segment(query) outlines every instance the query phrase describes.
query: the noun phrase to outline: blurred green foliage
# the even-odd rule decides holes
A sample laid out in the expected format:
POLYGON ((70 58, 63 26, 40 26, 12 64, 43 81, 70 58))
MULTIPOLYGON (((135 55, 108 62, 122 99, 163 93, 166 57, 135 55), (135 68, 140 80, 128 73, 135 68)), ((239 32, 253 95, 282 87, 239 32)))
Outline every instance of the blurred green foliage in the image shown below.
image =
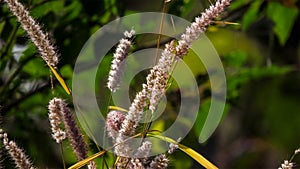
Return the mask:
MULTIPOLYGON (((208 29, 207 35, 220 55, 227 77, 227 100, 222 122, 213 136, 206 143, 199 145, 198 136, 210 105, 210 89, 209 78, 202 64, 186 58, 187 65, 202 67, 193 73, 197 79, 202 100, 198 118, 192 132, 183 140, 183 144, 193 148, 222 168, 271 168, 278 167, 283 160, 288 158, 300 144, 300 115, 300 82, 299 5, 299 0, 235 0, 229 9, 220 17, 221 21, 235 22, 241 25, 215 24, 208 29)), ((28 39, 26 33, 20 26, 16 19, 9 11, 5 4, 1 1, 0 12, 0 111, 2 118, 2 127, 9 133, 10 137, 22 146, 38 168, 63 168, 59 146, 51 139, 50 128, 47 117, 47 104, 52 97, 48 66, 40 59, 35 47, 28 39)), ((37 19, 51 36, 61 54, 61 60, 57 68, 71 88, 73 67, 80 51, 87 39, 96 31, 111 20, 133 13, 151 11, 162 11, 162 2, 157 0, 149 1, 126 0, 122 1, 110 0, 29 0, 22 3, 30 10, 32 16, 37 19)), ((202 12, 205 7, 209 6, 210 1, 184 0, 173 0, 167 6, 167 12, 184 18, 191 21, 202 12)), ((154 123, 154 127, 166 129, 176 117, 176 112, 179 100, 177 88, 173 86, 167 93, 170 100, 166 108, 167 112, 162 119, 154 123)), ((202 168, 182 152, 176 152, 171 158, 170 168, 202 168)), ((110 94, 105 88, 106 79, 100 78, 96 80, 101 87, 96 91, 99 96, 99 108, 104 109, 110 94)), ((110 66, 111 52, 104 60, 98 73, 100 77, 106 77, 110 66)), ((58 82, 54 81, 55 96, 63 97, 72 105, 72 98, 66 94, 58 82)), ((66 141, 64 156, 68 166, 76 162, 75 156, 66 141)), ((137 91, 142 78, 138 76, 131 83, 132 93, 137 91)), ((13 168, 12 164, 2 151, 2 165, 6 168, 13 168)), ((90 143, 91 150, 90 154, 97 152, 94 144, 86 138, 90 143)), ((137 43, 135 51, 144 44, 137 43)), ((300 165, 300 160, 296 156, 295 162, 300 165)), ((101 158, 96 160, 101 165, 101 158)), ((105 157, 113 157, 110 153, 105 157)), ((142 39, 147 42, 147 37, 142 39)))

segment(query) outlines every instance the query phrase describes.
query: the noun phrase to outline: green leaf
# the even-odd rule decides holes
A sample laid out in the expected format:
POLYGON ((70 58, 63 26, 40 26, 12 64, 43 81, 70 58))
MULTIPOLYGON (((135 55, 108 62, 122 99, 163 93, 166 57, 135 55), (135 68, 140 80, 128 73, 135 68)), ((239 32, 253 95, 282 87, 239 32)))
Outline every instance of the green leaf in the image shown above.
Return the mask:
POLYGON ((236 0, 232 2, 231 3, 231 4, 228 8, 231 10, 235 10, 247 4, 248 2, 249 4, 249 0, 236 0))
POLYGON ((50 12, 58 13, 62 11, 64 7, 64 1, 58 0, 56 1, 50 1, 43 4, 31 10, 31 12, 32 16, 37 17, 38 17, 38 18, 46 15, 50 12))
POLYGON ((23 55, 20 57, 19 62, 20 63, 21 63, 25 62, 36 54, 37 50, 35 46, 34 47, 33 43, 29 43, 27 46, 26 50, 24 52, 23 50, 23 55))
POLYGON ((60 70, 61 75, 66 79, 71 79, 73 75, 73 70, 71 66, 72 65, 64 65, 60 70))
POLYGON ((184 4, 182 8, 182 12, 181 16, 187 16, 192 10, 194 6, 195 8, 195 1, 189 0, 188 1, 184 1, 183 0, 184 4))
POLYGON ((263 1, 259 0, 258 0, 254 2, 250 5, 250 6, 246 13, 244 15, 242 21, 242 29, 245 30, 256 20, 257 20, 259 11, 259 9, 263 1))
POLYGON ((228 63, 230 67, 238 68, 243 67, 244 64, 245 66, 248 57, 248 53, 243 50, 235 50, 227 54, 224 58, 225 63, 228 63))
POLYGON ((30 75, 31 77, 35 78, 39 78, 43 76, 49 76, 49 71, 46 66, 42 59, 37 57, 33 59, 32 59, 23 67, 23 71, 30 75))
POLYGON ((82 9, 82 4, 80 2, 76 1, 72 1, 72 3, 66 7, 64 9, 67 14, 66 15, 63 19, 64 19, 64 23, 65 22, 72 20, 76 18, 78 18, 78 16, 79 16, 82 9))
POLYGON ((0 35, 4 27, 6 22, 0 22, 0 35))
POLYGON ((268 3, 267 11, 267 15, 274 23, 275 24, 273 30, 276 35, 278 38, 281 45, 284 45, 289 37, 289 36, 298 14, 298 9, 296 8, 291 8, 284 6, 279 3, 275 2, 272 2, 268 3))

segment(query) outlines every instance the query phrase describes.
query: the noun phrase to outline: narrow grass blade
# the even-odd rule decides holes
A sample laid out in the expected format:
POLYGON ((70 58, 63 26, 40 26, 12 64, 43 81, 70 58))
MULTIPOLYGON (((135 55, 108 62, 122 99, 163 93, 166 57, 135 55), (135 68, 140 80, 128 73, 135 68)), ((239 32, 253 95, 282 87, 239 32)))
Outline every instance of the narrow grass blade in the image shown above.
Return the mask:
POLYGON ((184 152, 194 159, 200 164, 206 168, 211 169, 218 169, 218 167, 217 167, 209 161, 204 157, 192 149, 181 144, 178 144, 180 150, 184 152))
POLYGON ((67 169, 78 169, 86 165, 91 161, 101 156, 106 153, 106 150, 104 150, 102 151, 97 153, 83 160, 78 162, 67 169))
POLYGON ((170 143, 177 144, 178 144, 180 150, 184 152, 195 160, 200 164, 206 168, 209 169, 218 169, 218 167, 217 167, 209 161, 204 157, 194 150, 188 147, 181 144, 179 144, 174 140, 168 137, 163 136, 151 133, 148 133, 147 136, 151 136, 165 141, 170 143))
POLYGON ((71 91, 67 86, 64 80, 54 68, 50 65, 48 65, 51 70, 61 85, 66 92, 66 93, 70 95, 71 93, 71 91))
POLYGON ((117 110, 125 112, 127 112, 129 111, 120 107, 114 106, 109 106, 109 109, 113 110, 117 110))

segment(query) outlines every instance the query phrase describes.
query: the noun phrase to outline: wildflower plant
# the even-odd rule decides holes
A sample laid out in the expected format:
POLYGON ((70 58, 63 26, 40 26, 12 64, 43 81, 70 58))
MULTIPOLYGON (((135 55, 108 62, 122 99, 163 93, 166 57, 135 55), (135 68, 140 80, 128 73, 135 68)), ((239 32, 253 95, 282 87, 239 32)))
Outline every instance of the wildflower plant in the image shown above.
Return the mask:
MULTIPOLYGON (((54 96, 53 90, 53 98, 49 103, 48 107, 49 111, 49 120, 51 128, 52 136, 56 143, 61 144, 68 137, 71 146, 77 158, 78 162, 69 168, 78 168, 86 165, 90 168, 96 168, 97 166, 93 160, 103 155, 108 151, 115 153, 114 165, 105 167, 122 168, 151 168, 160 169, 167 168, 170 163, 168 156, 178 149, 181 150, 189 155, 206 168, 217 168, 216 166, 192 149, 179 143, 182 138, 170 138, 170 134, 162 135, 161 131, 151 130, 153 117, 156 115, 159 105, 164 97, 169 86, 172 82, 172 78, 173 72, 182 59, 187 55, 193 44, 213 21, 217 17, 230 5, 230 0, 218 0, 207 9, 188 26, 183 34, 178 38, 170 41, 165 44, 159 55, 156 62, 152 66, 140 89, 136 94, 129 106, 123 108, 119 105, 111 106, 106 114, 106 118, 98 121, 100 114, 95 113, 93 108, 88 107, 90 102, 94 102, 89 93, 85 93, 75 86, 72 92, 58 72, 57 67, 60 56, 52 44, 48 35, 44 33, 39 25, 29 14, 25 7, 16 0, 4 0, 10 10, 17 18, 23 28, 27 33, 51 71, 68 95, 72 96, 76 114, 86 134, 97 144, 102 146, 100 140, 106 135, 110 138, 111 144, 106 142, 103 143, 110 145, 103 148, 98 146, 99 152, 88 157, 88 146, 73 114, 65 100, 54 96), (162 153, 153 153, 153 139, 158 139, 168 143, 168 149, 162 153), (104 125, 102 133, 96 125, 103 122, 104 125), (78 96, 85 101, 79 103, 78 96), (144 125, 140 124, 145 121, 144 125)), ((113 96, 121 86, 121 81, 127 62, 135 37, 140 31, 137 25, 132 25, 133 29, 125 31, 123 35, 118 36, 120 39, 114 53, 110 71, 107 76, 107 86, 113 96)), ((8 140, 7 134, 1 130, 0 136, 3 140, 3 144, 19 168, 33 168, 31 162, 20 148, 13 142, 8 140)), ((78 67, 75 66, 74 76, 78 76, 77 73, 78 67)), ((84 78, 95 74, 83 74, 84 78)), ((83 81, 88 86, 89 81, 83 81)), ((109 43, 102 46, 111 45, 109 43)), ((212 133, 210 131, 207 137, 212 133)), ((122 22, 121 18, 118 22, 122 22)), ((96 59, 95 63, 99 63, 96 59)), ((219 122, 219 118, 215 121, 219 122)))
MULTIPOLYGON (((172 72, 178 61, 184 57, 188 52, 192 45, 193 41, 197 40, 214 18, 218 16, 229 5, 230 1, 225 0, 223 1, 218 1, 208 9, 189 26, 181 36, 178 41, 172 40, 165 45, 155 64, 150 70, 146 78, 146 82, 141 86, 141 90, 137 92, 129 106, 128 110, 124 112, 120 112, 118 102, 107 115, 105 125, 106 123, 107 134, 112 140, 112 145, 113 151, 118 157, 114 164, 118 168, 166 168, 169 161, 165 153, 154 155, 154 158, 150 158, 153 154, 151 147, 153 147, 150 136, 155 137, 155 134, 148 128, 151 128, 151 122, 145 125, 141 125, 144 119, 145 114, 148 114, 151 120, 155 113, 158 105, 163 97, 166 93, 167 88, 170 83, 170 79, 172 72), (142 137, 137 140, 136 137, 142 137), (146 145, 147 149, 143 147, 146 145), (144 152, 140 153, 142 149, 144 152)), ((112 93, 112 97, 118 91, 109 86, 120 86, 121 74, 115 72, 124 70, 123 65, 119 66, 120 61, 127 62, 123 58, 128 57, 128 49, 131 43, 124 44, 124 40, 120 40, 113 58, 111 69, 108 80, 108 86, 112 93)), ((82 98, 74 97, 74 102, 78 107, 77 111, 79 118, 85 129, 92 137, 96 135, 96 140, 98 144, 103 144, 100 139, 104 135, 99 133, 98 127, 87 127, 96 122, 90 120, 87 124, 86 119, 92 119, 86 112, 92 111, 93 105, 83 104, 83 100, 89 99, 86 97, 82 98)), ((184 146, 178 146, 179 143, 168 137, 156 137, 168 140, 171 144, 169 154, 178 148, 191 155, 193 158, 198 159, 201 164, 209 168, 216 168, 215 166, 194 151, 188 149, 184 146)), ((73 84, 73 94, 80 96, 94 96, 78 87, 83 85, 83 80, 79 78, 80 74, 75 74, 73 84)), ((96 37, 86 44, 95 44, 94 40, 101 41, 101 30, 96 37)), ((91 55, 89 47, 87 46, 81 53, 77 62, 81 62, 80 58, 87 52, 91 55)), ((93 82, 87 82, 86 74, 83 73, 84 82, 88 84, 93 82)), ((139 27, 135 26, 136 35, 140 32, 139 27)), ((73 167, 81 166, 84 161, 74 165, 73 167)), ((93 86, 84 86, 88 89, 93 89, 93 86)), ((90 71, 90 77, 96 74, 90 71)), ((118 22, 126 22, 126 19, 123 19, 118 22)), ((101 56, 101 53, 95 53, 96 55, 101 56)), ((93 61, 99 63, 98 59, 93 61)), ((102 30, 111 29, 108 27, 102 30)), ((115 101, 114 96, 112 100, 115 101)), ((94 157, 88 158, 93 159, 94 157)))
POLYGON ((24 150, 17 145, 15 141, 9 140, 7 133, 5 133, 1 128, 0 130, 0 136, 1 142, 2 142, 4 147, 14 162, 17 168, 21 169, 24 168, 29 169, 33 169, 35 168, 32 163, 28 157, 25 153, 24 150))
MULTIPOLYGON (((177 155, 177 151, 181 151, 206 168, 218 168, 213 163, 220 159, 207 159, 198 152, 181 142, 190 141, 185 138, 193 126, 199 133, 199 143, 205 142, 212 134, 222 118, 226 97, 226 80, 221 61, 204 34, 210 24, 233 24, 225 21, 215 21, 223 18, 222 14, 230 4, 231 0, 207 0, 207 8, 191 23, 173 15, 165 13, 171 0, 164 0, 162 12, 127 14, 116 1, 89 1, 36 1, 1 0, 0 34, 0 71, 1 75, 0 82, 0 116, 8 114, 3 120, 11 126, 0 130, 0 168, 4 168, 1 163, 9 159, 16 168, 35 168, 40 165, 44 168, 51 168, 30 157, 41 146, 50 149, 56 156, 59 148, 62 159, 48 159, 50 166, 52 161, 59 161, 60 168, 77 168, 86 167, 90 169, 101 168, 151 168, 164 169, 176 163, 173 157, 177 155), (199 57, 209 77, 210 95, 210 107, 207 114, 198 113, 200 102, 200 90, 193 73, 185 63, 186 59, 194 63, 195 55, 199 57), (37 97, 43 104, 38 105, 39 109, 31 112, 44 112, 43 123, 32 114, 28 113, 32 107, 27 106, 24 112, 21 103, 29 97, 48 88, 48 97, 37 97), (26 130, 38 121, 38 127, 35 131, 46 130, 48 135, 47 139, 53 137, 50 143, 40 138, 31 137, 26 130), (21 149, 28 144, 14 137, 12 129, 22 126, 22 134, 34 141, 35 148, 21 149), (83 47, 73 68, 61 66, 68 60, 67 56, 74 58, 80 50, 82 43, 93 34, 83 47), (147 34, 155 39, 154 48, 147 48, 150 43, 142 34, 147 34), (24 41, 27 37, 32 42, 21 47, 17 45, 17 41, 24 41), (71 90, 70 81, 66 81, 66 68, 73 85, 71 90), (93 5, 97 11, 86 10, 86 5, 93 5), (97 24, 93 28, 87 20, 97 24), (20 119, 25 121, 21 123, 12 123, 20 119), (57 49, 52 34, 58 42, 57 49), (103 15, 92 15, 100 12, 104 11, 103 15), (19 48, 25 48, 25 51, 18 52, 19 48), (81 11, 85 11, 88 15, 82 15, 81 11), (3 158, 5 152, 9 158, 3 158), (65 50, 67 45, 72 50, 65 50), (11 111, 15 117, 10 118, 11 111), (41 58, 35 57, 38 52, 41 58), (21 108, 23 113, 17 114, 21 108), (38 78, 29 80, 33 76, 38 78), (78 29, 84 30, 78 33, 78 29), (60 34, 66 34, 66 38, 60 34)), ((242 30, 249 29, 254 17, 260 10, 264 10, 259 16, 264 18, 263 13, 274 23, 272 32, 279 40, 280 45, 291 43, 288 38, 299 11, 294 2, 253 1, 249 2, 236 0, 231 8, 231 12, 241 7, 248 7, 242 20, 242 30)), ((289 160, 285 160, 277 167, 281 169, 290 169, 297 166, 293 158, 300 152, 298 148, 289 160)), ((243 75, 247 70, 246 75, 256 76, 258 71, 244 68, 236 76, 243 75)), ((275 68, 271 73, 280 74, 289 70, 275 68)), ((270 50, 268 50, 267 65, 272 66, 270 50)), ((239 69, 245 61, 237 60, 239 69)), ((190 5, 195 1, 181 1, 190 5)), ((180 7, 181 12, 186 14, 185 9, 180 7)), ((270 42, 270 49, 274 44, 270 42)), ((236 97, 234 91, 231 96, 236 97)), ((268 39, 273 42, 274 38, 268 39)))
POLYGON ((296 165, 293 161, 294 157, 298 154, 300 153, 300 149, 299 148, 295 150, 294 153, 289 160, 284 160, 282 164, 281 163, 280 167, 277 168, 279 169, 291 169, 295 167, 296 167, 296 165))

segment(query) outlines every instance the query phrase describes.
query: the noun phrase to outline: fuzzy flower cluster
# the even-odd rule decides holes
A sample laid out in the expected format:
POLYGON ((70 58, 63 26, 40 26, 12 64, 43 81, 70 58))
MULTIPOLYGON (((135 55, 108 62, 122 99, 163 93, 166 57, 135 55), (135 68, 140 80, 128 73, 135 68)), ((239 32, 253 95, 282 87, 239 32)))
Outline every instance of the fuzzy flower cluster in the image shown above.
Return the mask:
POLYGON ((93 161, 92 160, 88 166, 87 165, 88 169, 97 169, 97 166, 95 162, 93 161))
POLYGON ((119 111, 113 110, 114 111, 110 111, 107 115, 106 124, 106 130, 108 134, 108 136, 114 139, 115 139, 118 134, 119 130, 121 129, 121 125, 124 120, 125 117, 124 114, 119 111))
POLYGON ((137 150, 134 156, 140 158, 144 158, 148 157, 148 156, 150 153, 152 147, 152 143, 149 141, 144 141, 142 144, 137 150))
POLYGON ((289 159, 291 160, 284 160, 284 161, 278 169, 292 169, 295 165, 292 161, 295 156, 300 153, 300 149, 299 148, 295 150, 293 156, 289 159))
POLYGON ((294 165, 292 165, 294 164, 288 161, 289 160, 284 160, 284 162, 280 165, 282 166, 277 169, 292 169, 294 165))
POLYGON ((54 140, 55 139, 57 143, 61 143, 66 137, 66 133, 65 131, 61 129, 60 124, 61 126, 63 122, 62 121, 61 113, 60 104, 62 101, 61 99, 55 98, 50 101, 48 106, 49 114, 48 114, 51 127, 52 132, 52 136, 54 140))
POLYGON ((144 107, 146 106, 147 93, 145 89, 146 88, 144 84, 143 86, 143 90, 138 93, 132 103, 126 116, 122 124, 121 123, 120 135, 123 136, 130 136, 134 134, 140 120, 144 111, 144 107))
POLYGON ((152 147, 152 143, 150 141, 146 141, 142 143, 142 144, 137 150, 134 156, 136 157, 130 160, 129 167, 130 168, 134 169, 139 168, 146 168, 146 166, 148 158, 149 155, 152 147))
POLYGON ((132 104, 129 109, 129 111, 124 120, 120 131, 121 135, 122 133, 129 136, 135 133, 135 128, 137 127, 147 100, 150 102, 149 109, 153 112, 162 97, 165 93, 167 82, 169 75, 175 56, 180 57, 186 54, 188 50, 191 46, 192 42, 199 38, 200 34, 204 32, 206 28, 211 22, 211 21, 221 13, 230 2, 230 0, 218 0, 215 5, 210 6, 206 11, 202 13, 201 17, 197 17, 190 27, 187 28, 185 33, 181 36, 181 40, 179 40, 178 44, 175 48, 173 41, 166 45, 157 64, 152 69, 146 79, 147 83, 143 85, 142 91, 137 94, 132 104))
POLYGON ((31 162, 25 153, 24 150, 19 147, 18 146, 14 141, 10 141, 8 138, 7 133, 5 133, 1 128, 0 131, 0 139, 2 139, 4 147, 8 152, 10 156, 13 160, 15 163, 17 168, 22 169, 34 169, 34 168, 31 162))
POLYGON ((149 96, 148 95, 149 101, 149 108, 152 112, 152 114, 155 110, 159 102, 165 93, 166 88, 169 77, 170 69, 171 71, 172 62, 175 57, 174 51, 175 51, 174 45, 174 41, 171 41, 170 44, 166 44, 161 56, 159 60, 157 65, 153 67, 146 79, 147 81, 147 88, 149 96))
POLYGON ((216 5, 212 5, 202 13, 200 17, 196 17, 194 22, 188 27, 187 26, 186 31, 185 33, 181 35, 181 39, 178 43, 178 45, 176 48, 176 56, 181 58, 186 55, 193 42, 198 39, 201 34, 205 32, 206 28, 211 24, 212 20, 218 16, 227 6, 229 6, 231 0, 219 0, 214 4, 216 5))
POLYGON ((183 139, 181 137, 177 139, 177 144, 171 143, 169 146, 169 148, 168 153, 171 154, 177 149, 179 148, 178 143, 183 139))
POLYGON ((112 92, 115 92, 119 86, 122 73, 125 63, 125 59, 127 58, 129 51, 131 47, 132 42, 131 41, 132 37, 135 35, 135 31, 133 30, 129 31, 131 32, 125 31, 124 36, 126 37, 120 40, 115 52, 113 56, 113 59, 110 72, 109 73, 108 81, 107 86, 112 92))
POLYGON ((150 164, 150 168, 153 169, 163 169, 167 168, 169 161, 169 160, 166 156, 165 154, 161 154, 157 156, 156 156, 152 162, 150 164))
POLYGON ((10 10, 17 18, 23 28, 28 34, 34 44, 38 49, 40 53, 42 58, 47 64, 52 66, 54 67, 58 64, 59 58, 58 54, 56 53, 55 48, 51 43, 49 38, 47 34, 44 33, 38 23, 30 16, 28 11, 25 9, 23 5, 16 0, 5 0, 3 1, 7 3, 10 10))
MULTIPOLYGON (((130 158, 124 156, 129 155, 132 150, 128 144, 123 143, 119 142, 120 145, 116 146, 115 149, 120 157, 117 164, 117 168, 127 168, 131 169, 142 168, 150 168, 149 164, 153 163, 153 166, 157 161, 155 160, 149 161, 148 157, 151 151, 152 145, 153 144, 149 141, 144 141, 140 147, 136 150, 134 154, 134 158, 130 158)), ((121 126, 123 119, 124 121, 124 114, 119 111, 113 110, 108 113, 106 123, 106 130, 109 136, 113 138, 114 141, 118 142, 118 139, 115 137, 117 136, 120 129, 120 124, 121 126)))
POLYGON ((66 129, 67 137, 69 138, 71 145, 78 160, 82 160, 86 158, 87 158, 87 146, 85 142, 82 134, 79 128, 76 123, 75 117, 74 116, 70 111, 70 110, 67 106, 67 105, 64 101, 62 102, 61 103, 61 111, 64 123, 65 129, 66 129))
MULTIPOLYGON (((166 44, 166 48, 161 57, 158 64, 152 69, 150 73, 147 77, 147 84, 143 84, 143 89, 136 96, 132 103, 126 116, 121 125, 121 128, 116 139, 116 143, 119 144, 124 141, 125 136, 130 136, 134 134, 137 127, 144 111, 144 106, 145 108, 148 99, 150 103, 149 109, 153 111, 155 110, 156 106, 161 98, 165 92, 165 88, 167 84, 168 76, 169 76, 168 72, 171 68, 171 61, 174 56, 170 51, 173 45, 172 41, 171 44, 166 44)), ((125 145, 118 145, 115 149, 117 154, 123 154, 129 151, 121 147, 125 145)))
POLYGON ((117 168, 135 169, 164 169, 168 167, 169 161, 169 160, 165 154, 161 154, 152 159, 152 160, 149 158, 133 158, 130 160, 127 158, 121 157, 119 161, 118 160, 117 168))
POLYGON ((75 117, 71 114, 70 110, 67 106, 66 102, 63 99, 59 98, 53 98, 49 103, 49 117, 52 131, 52 135, 56 142, 61 142, 63 138, 61 134, 63 130, 59 128, 58 123, 63 122, 65 128, 65 132, 67 136, 70 141, 71 145, 78 160, 82 160, 86 158, 87 158, 87 146, 84 140, 80 130, 76 123, 75 117))
MULTIPOLYGON (((145 109, 149 109, 153 113, 154 113, 158 104, 165 93, 172 67, 177 60, 176 57, 181 58, 188 53, 188 50, 194 41, 198 39, 201 34, 205 31, 207 26, 229 5, 230 0, 217 0, 215 5, 211 6, 202 13, 201 17, 197 17, 193 23, 188 27, 176 46, 174 40, 167 44, 166 44, 158 62, 150 71, 150 72, 146 78, 147 82, 142 86, 142 90, 136 94, 135 98, 132 103, 127 114, 122 118, 118 117, 117 124, 112 123, 110 115, 108 116, 106 124, 112 126, 106 126, 107 130, 117 128, 117 135, 113 134, 112 133, 115 145, 115 153, 122 157, 118 160, 118 168, 154 168, 161 169, 167 167, 169 161, 165 154, 157 155, 153 160, 137 158, 127 158, 132 151, 129 145, 124 142, 129 137, 135 134, 141 118, 145 109)), ((119 82, 119 75, 117 72, 124 66, 116 63, 120 62, 113 62, 112 69, 112 73, 110 73, 108 86, 118 86, 116 85, 110 85, 116 83, 113 81, 119 82)), ((170 155, 178 148, 178 144, 171 144, 169 151, 170 155)), ((117 51, 115 55, 119 53, 124 54, 129 51, 123 52, 117 51)), ((109 87, 111 91, 115 91, 115 87, 109 87)), ((123 47, 121 51, 123 51, 128 48, 123 47)), ((122 54, 122 59, 124 58, 122 54)))

